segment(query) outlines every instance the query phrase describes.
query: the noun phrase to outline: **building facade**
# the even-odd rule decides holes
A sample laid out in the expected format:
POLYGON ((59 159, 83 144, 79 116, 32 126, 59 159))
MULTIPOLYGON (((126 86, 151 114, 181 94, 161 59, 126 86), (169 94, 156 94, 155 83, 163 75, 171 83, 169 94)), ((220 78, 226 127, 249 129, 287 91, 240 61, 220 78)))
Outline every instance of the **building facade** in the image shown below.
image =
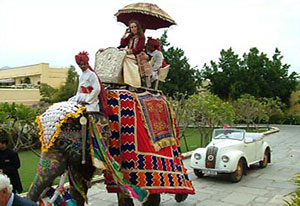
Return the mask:
POLYGON ((0 69, 0 102, 6 102, 10 103, 14 102, 18 104, 32 105, 40 101, 39 85, 44 82, 54 88, 58 88, 64 84, 66 80, 68 73, 69 68, 50 68, 48 63, 41 63, 39 64, 11 68, 5 69, 0 69), (24 85, 30 85, 30 88, 25 88, 24 85))

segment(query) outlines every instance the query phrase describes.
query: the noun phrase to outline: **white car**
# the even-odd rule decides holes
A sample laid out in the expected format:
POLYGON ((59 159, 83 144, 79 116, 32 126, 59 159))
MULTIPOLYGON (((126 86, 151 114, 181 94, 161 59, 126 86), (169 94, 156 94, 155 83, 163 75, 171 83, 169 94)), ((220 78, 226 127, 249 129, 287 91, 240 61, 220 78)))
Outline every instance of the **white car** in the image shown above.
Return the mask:
POLYGON ((230 174, 231 181, 238 182, 242 179, 243 174, 245 174, 246 170, 250 165, 258 163, 261 168, 266 167, 271 161, 271 149, 267 142, 264 139, 264 133, 249 133, 241 129, 231 129, 214 129, 213 134, 212 141, 208 144, 206 148, 199 148, 194 151, 191 157, 191 166, 194 170, 195 175, 202 178, 204 174, 213 175, 224 173, 230 174))

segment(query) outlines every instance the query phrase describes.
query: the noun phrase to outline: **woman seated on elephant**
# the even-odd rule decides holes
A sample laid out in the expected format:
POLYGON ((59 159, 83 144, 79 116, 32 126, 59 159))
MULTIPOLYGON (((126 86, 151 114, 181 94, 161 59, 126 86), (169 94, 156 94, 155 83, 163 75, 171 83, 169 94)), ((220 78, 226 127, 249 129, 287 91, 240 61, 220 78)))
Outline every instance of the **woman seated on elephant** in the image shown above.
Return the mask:
POLYGON ((141 52, 142 52, 145 47, 145 38, 143 30, 141 26, 138 21, 132 19, 129 23, 129 27, 125 32, 122 38, 121 39, 121 47, 120 45, 121 50, 125 50, 127 54, 124 60, 123 67, 123 69, 124 83, 128 84, 132 86, 139 87, 141 86, 141 80, 137 63, 136 56, 137 55, 141 52))

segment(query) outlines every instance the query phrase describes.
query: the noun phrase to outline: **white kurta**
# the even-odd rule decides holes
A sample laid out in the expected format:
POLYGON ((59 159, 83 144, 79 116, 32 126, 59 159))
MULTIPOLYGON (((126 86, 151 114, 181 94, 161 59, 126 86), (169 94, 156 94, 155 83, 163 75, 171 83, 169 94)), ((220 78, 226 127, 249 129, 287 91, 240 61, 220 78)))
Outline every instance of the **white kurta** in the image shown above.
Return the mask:
POLYGON ((99 101, 98 96, 100 92, 101 89, 100 86, 98 79, 95 73, 88 69, 84 71, 80 77, 79 82, 78 91, 77 89, 77 94, 69 99, 69 101, 74 101, 79 102, 83 101, 89 103, 86 105, 86 110, 89 112, 99 112, 99 101), (89 93, 82 93, 81 91, 81 87, 85 87, 86 88, 91 87, 93 88, 91 92, 89 93))
POLYGON ((158 79, 158 71, 161 66, 162 66, 163 60, 164 59, 163 56, 162 52, 158 50, 156 50, 152 52, 148 52, 148 53, 154 60, 154 64, 152 66, 152 73, 151 80, 152 82, 158 79))

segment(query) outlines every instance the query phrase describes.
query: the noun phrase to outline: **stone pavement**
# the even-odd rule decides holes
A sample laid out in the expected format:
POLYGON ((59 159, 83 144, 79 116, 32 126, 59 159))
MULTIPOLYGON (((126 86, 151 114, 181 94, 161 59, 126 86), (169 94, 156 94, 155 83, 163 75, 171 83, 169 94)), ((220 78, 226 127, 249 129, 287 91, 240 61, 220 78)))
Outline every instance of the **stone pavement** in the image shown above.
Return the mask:
MULTIPOLYGON (((190 167, 190 159, 188 158, 183 161, 188 170, 189 176, 193 183, 196 193, 195 195, 190 195, 183 203, 177 203, 174 199, 174 195, 166 194, 161 194, 161 206, 239 206, 243 205, 248 206, 275 206, 284 205, 283 200, 285 195, 294 190, 295 187, 291 180, 296 172, 300 172, 300 140, 300 126, 277 125, 281 132, 268 135, 265 139, 272 146, 272 163, 262 170, 256 166, 252 167, 239 183, 232 183, 228 180, 226 175, 222 175, 215 177, 211 177, 197 178, 190 167)), ((113 206, 118 205, 116 194, 107 193, 103 182, 99 182, 91 187, 88 194, 89 202, 89 206, 113 206)), ((138 201, 134 201, 136 206, 142 205, 138 201)))

